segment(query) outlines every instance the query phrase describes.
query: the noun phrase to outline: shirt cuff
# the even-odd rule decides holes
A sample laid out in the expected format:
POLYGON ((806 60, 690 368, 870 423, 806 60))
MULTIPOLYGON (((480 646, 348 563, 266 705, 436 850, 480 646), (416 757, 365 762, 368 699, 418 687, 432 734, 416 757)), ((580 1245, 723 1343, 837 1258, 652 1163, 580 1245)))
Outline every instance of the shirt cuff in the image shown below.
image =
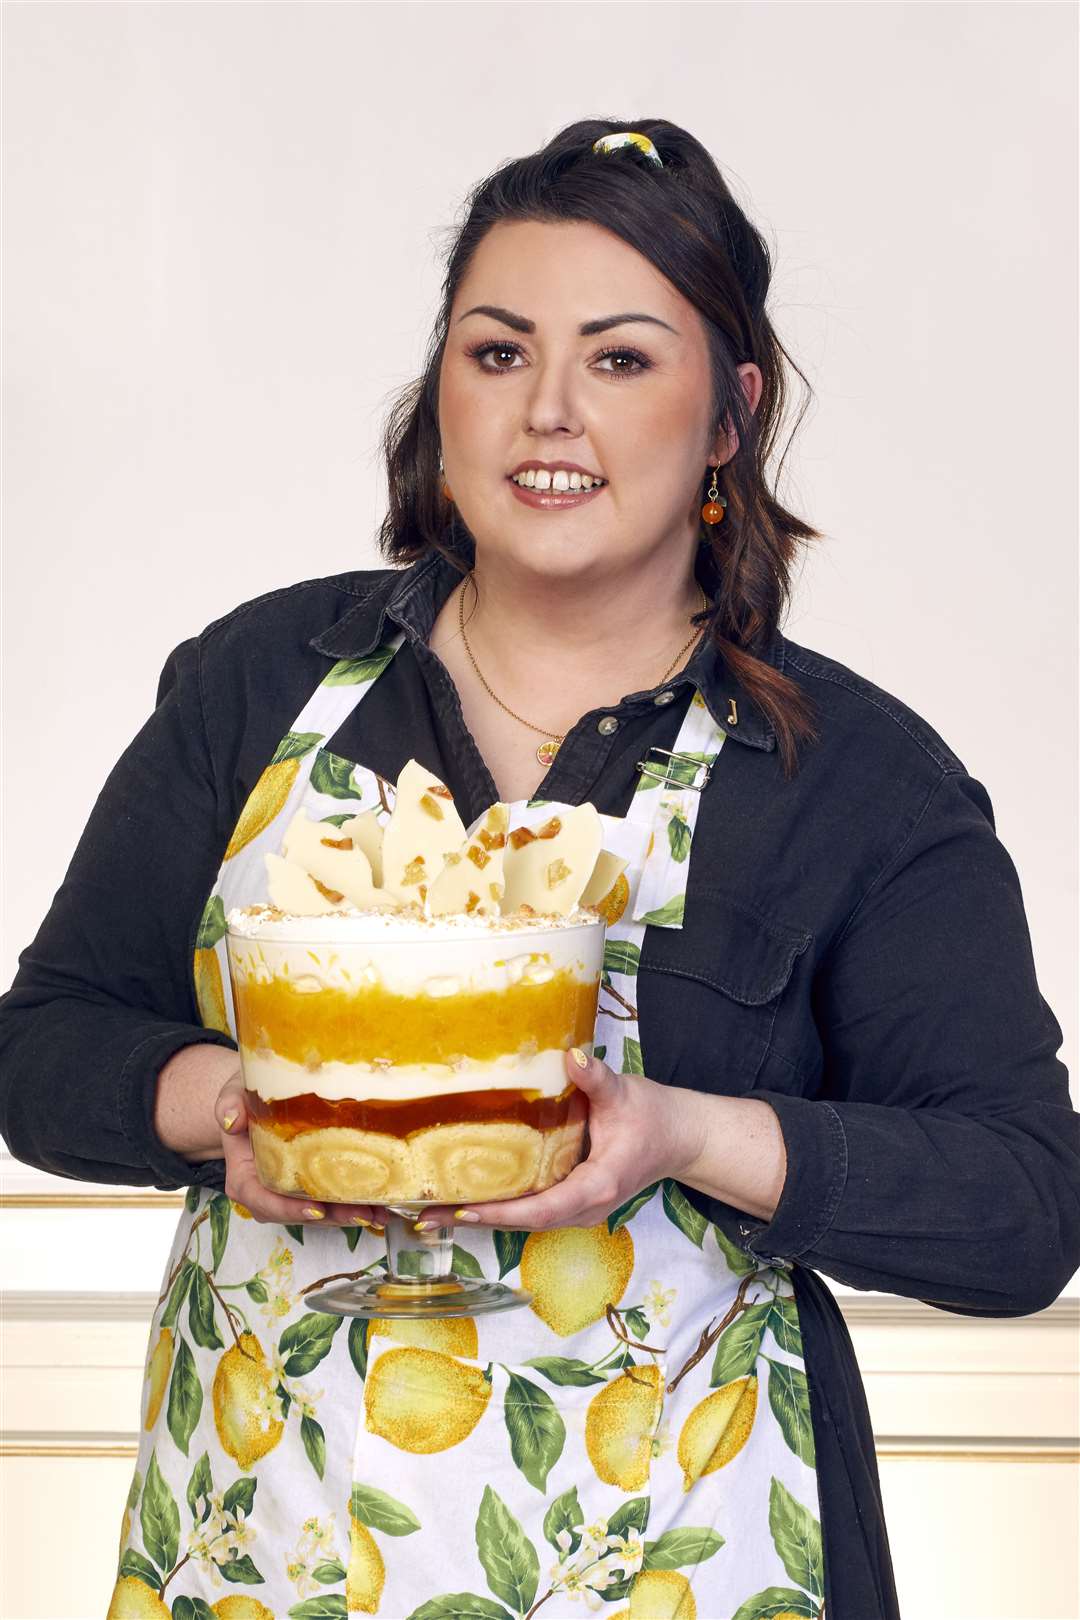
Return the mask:
POLYGON ((827 1101, 756 1090, 747 1095, 770 1104, 779 1119, 787 1158, 787 1170, 781 1196, 771 1219, 767 1222, 738 1211, 738 1242, 748 1253, 768 1264, 790 1264, 806 1252, 814 1250, 834 1220, 844 1192, 848 1169, 848 1150, 842 1118, 827 1101))
POLYGON ((193 1163, 168 1148, 160 1139, 154 1126, 154 1109, 159 1071, 175 1053, 193 1044, 213 1044, 236 1050, 236 1044, 230 1036, 214 1030, 186 1024, 164 1026, 145 1038, 132 1050, 123 1066, 118 1082, 118 1110, 121 1127, 135 1157, 133 1162, 146 1164, 153 1178, 152 1184, 161 1191, 172 1191, 191 1185, 224 1186, 224 1160, 214 1159, 193 1163))

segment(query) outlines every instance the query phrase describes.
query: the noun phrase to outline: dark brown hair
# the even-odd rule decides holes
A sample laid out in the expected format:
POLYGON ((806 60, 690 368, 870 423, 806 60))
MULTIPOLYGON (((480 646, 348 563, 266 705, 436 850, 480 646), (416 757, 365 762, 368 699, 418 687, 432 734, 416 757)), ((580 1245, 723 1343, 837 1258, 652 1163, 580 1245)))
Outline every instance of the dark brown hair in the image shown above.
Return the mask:
MULTIPOLYGON (((453 300, 478 245, 492 225, 503 221, 590 222, 612 231, 649 260, 699 312, 707 334, 712 374, 711 420, 718 429, 727 417, 738 435, 739 449, 717 476, 728 505, 722 523, 702 526, 696 569, 713 606, 698 616, 729 668, 773 724, 786 778, 795 773, 798 742, 816 738, 812 705, 802 690, 759 655, 772 639, 790 596, 790 573, 800 545, 822 536, 779 502, 765 475, 787 401, 783 361, 800 376, 808 394, 794 427, 800 425, 812 393, 805 377, 787 353, 764 310, 772 266, 767 243, 739 206, 709 152, 683 128, 659 119, 583 119, 566 126, 537 152, 508 162, 469 192, 464 222, 452 235, 442 296, 423 375, 396 396, 383 437, 390 505, 378 536, 379 552, 392 564, 406 565, 436 550, 464 571, 472 565, 475 542, 441 488, 437 410, 439 375, 453 300), (660 169, 632 143, 606 155, 592 152, 601 135, 628 128, 650 136, 664 163, 660 169), (760 367, 764 385, 756 411, 751 413, 736 367, 748 361, 760 367)), ((703 503, 711 473, 704 474, 701 493, 703 503)))

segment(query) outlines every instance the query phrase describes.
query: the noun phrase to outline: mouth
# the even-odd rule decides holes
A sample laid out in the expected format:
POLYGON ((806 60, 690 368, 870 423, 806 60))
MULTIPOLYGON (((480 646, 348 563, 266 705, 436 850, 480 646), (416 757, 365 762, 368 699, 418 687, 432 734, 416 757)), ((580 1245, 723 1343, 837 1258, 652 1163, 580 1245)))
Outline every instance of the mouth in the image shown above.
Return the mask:
POLYGON ((553 470, 541 467, 529 467, 510 474, 509 478, 519 486, 560 493, 583 490, 588 491, 595 487, 607 485, 608 479, 581 470, 562 467, 553 470))
POLYGON ((594 499, 608 487, 606 480, 588 480, 590 487, 585 487, 587 476, 569 475, 579 481, 580 488, 571 487, 559 489, 528 484, 525 480, 528 475, 518 474, 507 476, 514 497, 522 503, 535 509, 550 510, 562 510, 582 505, 594 499))

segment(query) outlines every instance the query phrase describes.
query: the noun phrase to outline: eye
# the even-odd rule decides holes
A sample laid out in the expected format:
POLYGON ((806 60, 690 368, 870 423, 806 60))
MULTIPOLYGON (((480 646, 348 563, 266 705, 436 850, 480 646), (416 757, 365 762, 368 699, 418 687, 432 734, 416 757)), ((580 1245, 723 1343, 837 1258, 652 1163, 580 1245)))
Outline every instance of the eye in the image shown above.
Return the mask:
POLYGON ((601 359, 612 357, 631 360, 637 369, 633 370, 626 367, 613 368, 613 374, 620 375, 633 375, 650 368, 650 363, 646 357, 635 350, 624 348, 607 348, 596 358, 601 359))
MULTIPOLYGON (((486 341, 467 348, 465 353, 476 362, 480 370, 491 373, 504 372, 517 368, 512 365, 489 365, 484 363, 486 356, 493 354, 508 356, 519 355, 523 353, 519 345, 508 341, 486 341)), ((651 363, 641 352, 628 348, 611 347, 603 350, 595 357, 598 361, 613 358, 630 361, 632 365, 612 367, 608 374, 619 377, 636 375, 651 368, 651 363)))
POLYGON ((491 353, 506 355, 520 354, 521 350, 516 344, 505 342, 485 342, 467 348, 466 354, 477 362, 481 370, 489 371, 508 370, 514 368, 509 366, 489 366, 482 363, 484 357, 491 353))

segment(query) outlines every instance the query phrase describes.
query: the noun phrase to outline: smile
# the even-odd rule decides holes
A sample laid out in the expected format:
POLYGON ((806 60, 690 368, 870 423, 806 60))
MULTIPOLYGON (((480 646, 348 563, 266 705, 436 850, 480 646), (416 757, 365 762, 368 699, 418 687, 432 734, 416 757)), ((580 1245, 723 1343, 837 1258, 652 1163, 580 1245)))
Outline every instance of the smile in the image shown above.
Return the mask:
POLYGON ((514 496, 517 500, 530 507, 551 510, 560 510, 581 505, 599 497, 607 487, 606 483, 595 487, 590 490, 571 490, 560 492, 523 487, 510 478, 509 482, 514 496))

